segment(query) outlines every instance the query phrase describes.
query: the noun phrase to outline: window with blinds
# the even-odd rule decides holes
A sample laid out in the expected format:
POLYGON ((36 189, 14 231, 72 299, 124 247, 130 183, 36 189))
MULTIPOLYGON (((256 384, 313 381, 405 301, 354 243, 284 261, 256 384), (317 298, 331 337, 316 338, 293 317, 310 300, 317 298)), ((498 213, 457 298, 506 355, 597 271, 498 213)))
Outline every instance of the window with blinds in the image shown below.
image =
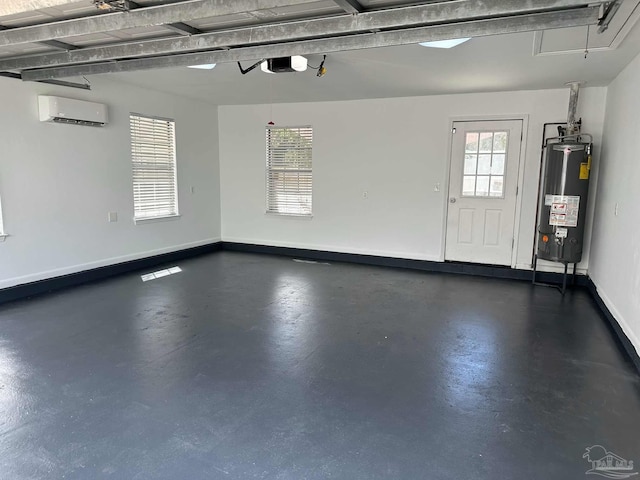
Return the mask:
POLYGON ((308 126, 300 127, 267 127, 266 132, 267 154, 266 184, 267 200, 267 212, 286 215, 310 216, 312 212, 312 127, 308 126))
POLYGON ((134 219, 139 220, 178 215, 175 143, 175 124, 174 120, 151 117, 131 113, 130 118, 131 142, 131 152, 133 167, 134 219))

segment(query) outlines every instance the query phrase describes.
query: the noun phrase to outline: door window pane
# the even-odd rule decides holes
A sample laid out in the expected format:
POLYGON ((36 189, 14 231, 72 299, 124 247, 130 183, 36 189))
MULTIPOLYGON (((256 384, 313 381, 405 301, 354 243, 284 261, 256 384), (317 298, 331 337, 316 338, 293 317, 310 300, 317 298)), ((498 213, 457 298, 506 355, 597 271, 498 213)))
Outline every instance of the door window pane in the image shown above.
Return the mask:
POLYGON ((491 175, 504 175, 505 158, 505 154, 494 154, 492 158, 491 165, 491 175))
POLYGON ((491 176, 490 192, 490 196, 495 197, 504 197, 503 184, 504 176, 491 176))
POLYGON ((476 196, 488 196, 489 190, 490 176, 477 176, 476 187, 476 196))
POLYGON ((507 132, 494 132, 494 142, 493 153, 506 153, 507 141, 507 132))
POLYGON ((490 174, 491 166, 491 161, 492 157, 491 154, 486 155, 481 153, 478 158, 478 167, 477 174, 482 175, 490 174))
POLYGON ((477 156, 475 155, 465 155, 464 170, 464 174, 467 175, 475 175, 476 173, 476 164, 477 156))
POLYGON ((464 176, 463 179, 463 196, 474 196, 475 194, 475 176, 464 176))
POLYGON ((506 153, 508 142, 508 132, 504 131, 492 132, 467 132, 465 139, 465 152, 463 170, 462 196, 471 197, 483 197, 504 198, 504 183, 506 164, 506 153))
POLYGON ((477 153, 478 151, 478 139, 479 133, 475 132, 469 132, 466 136, 466 141, 465 152, 470 153, 477 153))
POLYGON ((481 132, 480 135, 480 150, 479 148, 480 153, 491 153, 493 145, 493 132, 481 132))

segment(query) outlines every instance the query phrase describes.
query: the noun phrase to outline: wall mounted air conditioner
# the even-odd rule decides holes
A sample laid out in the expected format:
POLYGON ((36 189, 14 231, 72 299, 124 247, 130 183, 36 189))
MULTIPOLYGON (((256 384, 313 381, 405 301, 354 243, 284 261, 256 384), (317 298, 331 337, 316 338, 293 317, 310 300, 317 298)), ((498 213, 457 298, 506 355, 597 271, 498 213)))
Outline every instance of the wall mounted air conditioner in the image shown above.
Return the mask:
POLYGON ((51 122, 72 124, 90 126, 103 126, 108 123, 108 117, 107 106, 103 104, 54 96, 38 95, 39 111, 39 119, 43 122, 51 122))

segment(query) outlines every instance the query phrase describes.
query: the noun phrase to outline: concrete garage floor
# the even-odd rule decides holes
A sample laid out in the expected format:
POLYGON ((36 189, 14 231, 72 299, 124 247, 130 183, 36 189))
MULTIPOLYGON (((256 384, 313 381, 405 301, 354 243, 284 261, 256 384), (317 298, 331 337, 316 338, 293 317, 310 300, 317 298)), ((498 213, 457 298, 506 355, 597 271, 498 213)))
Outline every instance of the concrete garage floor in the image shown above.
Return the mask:
POLYGON ((596 443, 640 466, 640 377, 623 354, 587 293, 579 290, 562 298, 556 290, 519 282, 342 264, 309 264, 282 257, 224 252, 180 262, 184 272, 144 283, 136 273, 0 307, 0 478, 5 479, 404 479, 584 479, 590 465, 581 455, 596 443))

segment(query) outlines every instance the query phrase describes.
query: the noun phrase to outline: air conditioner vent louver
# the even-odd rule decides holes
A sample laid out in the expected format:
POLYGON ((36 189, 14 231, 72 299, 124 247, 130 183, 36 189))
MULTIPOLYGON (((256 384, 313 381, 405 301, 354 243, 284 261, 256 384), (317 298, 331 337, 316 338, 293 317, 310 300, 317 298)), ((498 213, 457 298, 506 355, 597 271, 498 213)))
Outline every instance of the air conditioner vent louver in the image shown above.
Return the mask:
POLYGON ((87 126, 101 127, 108 123, 108 115, 106 105, 98 103, 60 97, 42 95, 38 96, 39 110, 39 117, 41 122, 48 122, 69 124, 87 126))
POLYGON ((99 127, 104 126, 104 123, 90 121, 70 119, 70 118, 55 117, 51 120, 56 123, 61 123, 78 125, 87 126, 99 127))

